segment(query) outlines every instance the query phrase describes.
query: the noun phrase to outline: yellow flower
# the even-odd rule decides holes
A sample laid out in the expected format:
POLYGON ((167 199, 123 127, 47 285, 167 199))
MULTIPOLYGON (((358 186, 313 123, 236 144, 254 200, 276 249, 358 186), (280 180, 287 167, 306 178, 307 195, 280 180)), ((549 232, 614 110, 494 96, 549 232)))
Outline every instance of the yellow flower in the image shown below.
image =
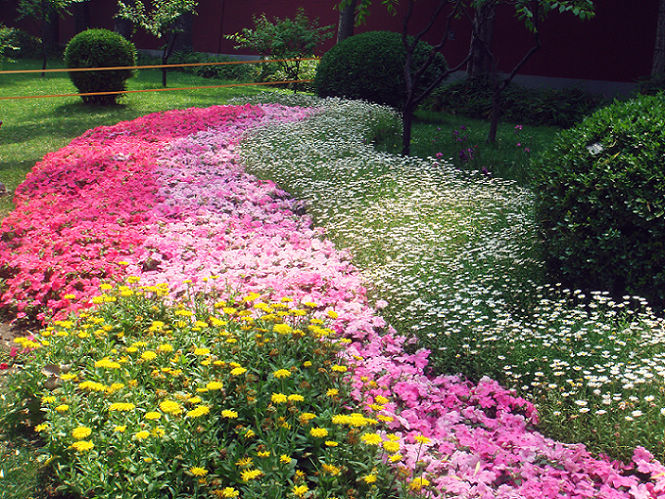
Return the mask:
POLYGON ((92 434, 92 432, 91 428, 83 426, 79 426, 81 427, 74 428, 72 431, 72 437, 76 440, 82 440, 86 438, 92 434))
POLYGON ((373 474, 366 475, 363 477, 363 481, 368 484, 371 484, 376 482, 377 480, 377 475, 372 473, 373 474))
POLYGON ((389 399, 383 396, 379 395, 375 397, 375 400, 378 405, 379 404, 384 405, 389 402, 389 399))
POLYGON ((202 477, 207 476, 208 472, 205 468, 199 467, 191 467, 189 471, 193 476, 198 477, 202 477))
POLYGON ((220 390, 223 388, 223 384, 222 382, 214 381, 210 381, 206 386, 207 389, 210 390, 214 391, 216 390, 220 390))
POLYGON ((126 431, 127 427, 126 425, 118 425, 114 427, 113 432, 118 433, 123 433, 126 431))
POLYGON ((132 403, 116 402, 117 403, 112 403, 109 407, 109 411, 113 411, 126 412, 134 410, 136 406, 132 403))
POLYGON ((333 365, 331 368, 332 371, 335 372, 345 373, 348 369, 346 366, 340 365, 333 365))
POLYGON ((306 367, 307 368, 312 366, 312 362, 310 361, 307 361, 303 362, 303 367, 306 367))
POLYGON ((418 435, 414 437, 414 438, 417 443, 424 444, 429 444, 431 441, 431 439, 425 436, 421 435, 418 435))
POLYGON ((244 437, 248 439, 252 438, 256 435, 254 431, 252 429, 248 429, 244 434, 244 437))
POLYGON ((67 294, 62 297, 66 300, 72 300, 76 299, 76 296, 73 294, 67 294))
POLYGON ((248 482, 255 479, 259 478, 263 473, 261 470, 256 469, 254 470, 244 470, 241 474, 241 478, 243 482, 248 482))
POLYGON ((271 455, 270 451, 258 451, 257 454, 258 457, 265 458, 270 456, 271 455))
POLYGON ((63 413, 69 410, 69 405, 65 404, 62 404, 55 407, 55 410, 60 413, 63 413))
POLYGON ((201 347, 197 348, 196 347, 193 353, 195 354, 193 355, 200 356, 205 356, 210 354, 210 349, 201 347))
POLYGON ((138 432, 133 435, 133 439, 138 440, 142 440, 147 439, 150 435, 151 434, 147 431, 143 430, 138 432))
POLYGON ((328 317, 332 318, 333 319, 337 319, 338 317, 338 313, 333 310, 328 310, 327 313, 328 317))
POLYGON ((331 441, 327 440, 329 441, 325 441, 325 445, 328 447, 336 447, 340 444, 339 443, 335 441, 331 441))
POLYGON ((36 426, 35 427, 35 431, 37 432, 41 432, 46 430, 49 429, 49 425, 44 423, 43 423, 36 426))
POLYGON ((145 418, 149 420, 157 420, 161 418, 161 414, 157 412, 153 411, 152 411, 145 413, 145 418))
POLYGON ((96 382, 90 381, 85 381, 80 383, 79 383, 78 387, 83 390, 87 390, 99 392, 105 391, 107 387, 104 384, 96 382))
POLYGON ((230 410, 226 410, 226 409, 221 411, 221 415, 225 418, 232 419, 234 419, 238 417, 238 413, 236 411, 230 410))
POLYGON ((177 415, 182 412, 182 408, 177 402, 169 400, 165 400, 160 402, 159 406, 162 411, 168 414, 172 414, 177 415))
POLYGON ((141 354, 141 359, 145 360, 146 361, 150 361, 154 360, 157 356, 157 354, 153 351, 146 351, 141 354))
POLYGON ((285 369, 280 369, 276 371, 273 374, 274 377, 279 379, 289 377, 291 376, 291 372, 289 370, 285 369))
POLYGON ((409 484, 409 489, 416 491, 418 491, 425 487, 429 486, 430 484, 429 480, 428 480, 423 477, 417 477, 412 480, 409 484))
POLYGON ((338 395, 339 394, 339 390, 334 388, 327 390, 326 395, 329 397, 334 397, 338 395))
POLYGON ((212 494, 216 497, 224 499, 234 499, 239 497, 239 491, 231 487, 227 487, 221 490, 212 490, 212 494))
POLYGON ((173 351, 173 346, 169 344, 162 344, 157 347, 157 351, 161 353, 169 353, 173 351))
POLYGON ((316 438, 325 438, 329 433, 327 429, 325 428, 314 427, 310 429, 310 435, 316 438))
POLYGON ((197 404, 201 402, 203 400, 198 396, 194 396, 190 398, 187 401, 192 404, 197 404))
POLYGON ((70 447, 77 451, 78 452, 85 452, 90 450, 94 448, 94 445, 92 441, 79 440, 79 441, 73 443, 70 447))
POLYGON ((305 413, 300 414, 299 419, 300 423, 304 425, 308 424, 311 420, 316 418, 316 415, 312 413, 305 412, 305 413))
POLYGON ((370 445, 378 445, 382 443, 382 438, 379 434, 375 433, 366 433, 361 436, 361 439, 365 444, 370 445))
POLYGON ((42 398, 42 403, 47 404, 55 403, 56 401, 56 397, 52 396, 46 396, 42 398))
POLYGON ((210 412, 210 408, 206 406, 202 405, 200 405, 191 410, 186 413, 186 417, 189 418, 197 418, 206 415, 210 412))
POLYGON ((271 401, 276 404, 285 403, 287 402, 287 397, 285 394, 279 393, 273 393, 271 397, 271 401))
POLYGON ((285 454, 282 454, 280 457, 280 462, 286 464, 290 464, 292 460, 292 458, 291 457, 285 454))
POLYGON ((248 369, 241 367, 236 367, 230 371, 230 374, 233 376, 238 376, 243 374, 248 371, 246 370, 248 369))
POLYGON ((297 497, 303 497, 308 491, 309 490, 307 485, 295 485, 292 490, 293 494, 297 497))
POLYGON ((341 468, 340 468, 336 466, 324 463, 322 465, 323 470, 330 474, 334 476, 335 475, 339 474, 341 472, 341 468))
POLYGON ((288 401, 296 403, 297 402, 302 402, 304 401, 304 397, 302 395, 298 394, 292 394, 287 397, 288 399, 288 401))
POLYGON ((386 451, 387 452, 391 454, 395 453, 399 451, 400 447, 399 443, 394 441, 386 441, 384 442, 383 443, 383 447, 386 451))
POLYGON ((403 457, 401 454, 394 454, 389 457, 389 460, 393 463, 400 461, 404 458, 403 457))
POLYGON ((293 330, 292 327, 286 324, 276 324, 272 327, 274 332, 282 335, 286 335, 292 333, 293 330))

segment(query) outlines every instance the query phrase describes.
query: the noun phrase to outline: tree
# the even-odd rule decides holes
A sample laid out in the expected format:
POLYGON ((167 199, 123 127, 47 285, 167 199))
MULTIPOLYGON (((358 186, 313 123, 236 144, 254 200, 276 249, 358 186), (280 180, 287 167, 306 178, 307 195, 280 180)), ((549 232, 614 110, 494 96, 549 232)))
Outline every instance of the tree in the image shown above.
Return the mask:
POLYGON ((656 38, 654 48, 651 75, 653 77, 662 76, 665 72, 665 0, 659 0, 658 7, 656 38))
POLYGON ((18 52, 17 29, 0 24, 0 64, 5 61, 13 62, 11 57, 14 53, 18 52))
MULTIPOLYGON (((74 4, 82 2, 87 0, 19 0, 17 11, 19 15, 17 19, 32 18, 36 20, 40 26, 42 55, 42 69, 46 69, 48 56, 49 28, 55 21, 58 16, 62 16, 69 13, 68 8, 74 4)), ((43 77, 45 73, 40 74, 43 77)))
POLYGON ((472 21, 472 32, 470 48, 471 56, 467 68, 467 78, 484 78, 489 79, 493 71, 493 61, 486 47, 490 47, 492 42, 496 5, 489 2, 474 9, 474 13, 472 21))
POLYGON ((490 45, 491 40, 484 35, 476 28, 467 7, 465 14, 472 23, 473 29, 472 39, 478 44, 478 50, 482 52, 482 47, 491 61, 492 107, 490 117, 490 126, 487 141, 493 144, 496 140, 496 136, 501 110, 501 94, 508 86, 522 67, 541 46, 540 30, 542 22, 551 12, 570 13, 582 20, 590 18, 594 15, 593 0, 472 0, 469 6, 477 12, 487 9, 495 9, 498 5, 503 4, 512 6, 517 17, 532 35, 532 45, 524 52, 522 57, 513 67, 505 78, 499 78, 497 72, 497 61, 490 45))
MULTIPOLYGON (((119 0, 118 4, 119 10, 116 17, 130 21, 135 31, 137 26, 159 39, 164 39, 165 43, 162 47, 162 53, 161 60, 163 65, 168 64, 168 59, 172 54, 178 34, 183 31, 182 22, 182 16, 188 13, 194 14, 198 4, 198 0, 152 0, 148 9, 142 0, 128 0, 132 3, 125 3, 119 0)), ((167 68, 162 68, 162 84, 165 88, 167 84, 167 68)))
MULTIPOLYGON (((412 19, 415 7, 415 0, 407 0, 406 12, 402 24, 402 41, 406 54, 404 66, 405 93, 406 97, 401 109, 403 129, 402 144, 402 155, 410 155, 411 131, 414 113, 418 105, 449 75, 466 65, 470 57, 470 53, 455 65, 446 67, 444 71, 428 85, 420 89, 418 84, 428 68, 434 63, 436 55, 444 46, 449 38, 451 22, 453 18, 461 17, 466 2, 471 0, 440 0, 434 10, 429 17, 430 21, 415 34, 411 34, 410 23, 412 19), (446 12, 442 29, 439 33, 438 42, 434 44, 427 58, 416 68, 413 64, 413 55, 418 43, 434 26, 444 11, 446 12)), ((372 0, 361 0, 359 5, 358 22, 363 22, 372 0)), ((382 4, 394 15, 399 0, 382 0, 382 4)), ((338 7, 344 8, 352 0, 342 0, 338 7)))
POLYGON ((354 30, 356 14, 356 8, 359 0, 351 0, 343 7, 339 6, 339 14, 337 34, 337 38, 336 42, 339 43, 354 34, 354 30))
MULTIPOLYGON (((306 15, 304 9, 298 8, 295 18, 276 18, 272 21, 268 20, 265 14, 253 17, 254 28, 244 28, 241 32, 226 36, 237 43, 236 48, 248 48, 265 57, 271 57, 279 60, 279 65, 289 80, 299 80, 301 58, 310 57, 321 43, 332 36, 332 25, 324 26, 319 26, 318 19, 310 20, 306 15)), ((294 93, 298 87, 294 85, 294 93)))

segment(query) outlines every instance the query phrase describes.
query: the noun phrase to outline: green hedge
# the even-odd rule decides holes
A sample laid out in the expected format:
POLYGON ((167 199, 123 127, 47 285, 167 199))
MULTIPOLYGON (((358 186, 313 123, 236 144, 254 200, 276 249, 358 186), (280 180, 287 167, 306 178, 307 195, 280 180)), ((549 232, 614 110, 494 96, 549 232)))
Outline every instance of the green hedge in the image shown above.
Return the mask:
POLYGON ((608 290, 619 296, 626 293, 641 295, 658 307, 665 305, 665 96, 643 96, 624 103, 616 103, 600 110, 572 129, 561 132, 549 150, 536 159, 536 170, 539 176, 535 184, 536 214, 542 235, 548 268, 564 281, 582 289, 608 290))
MULTIPOLYGON (((506 121, 534 125, 546 125, 564 127, 569 127, 583 119, 602 103, 602 99, 577 89, 527 89, 511 83, 502 94, 502 119, 506 121)), ((486 79, 466 79, 436 89, 423 105, 425 109, 450 112, 454 114, 461 114, 472 118, 489 119, 492 103, 492 90, 490 82, 486 79)))
MULTIPOLYGON (((337 44, 322 57, 317 70, 314 85, 319 96, 324 97, 332 96, 353 99, 361 99, 400 108, 405 98, 404 64, 406 52, 401 39, 401 34, 387 31, 372 31, 350 37, 337 44)), ((441 75, 446 68, 446 62, 442 54, 437 54, 434 61, 424 74, 417 88, 417 92, 424 88, 441 75)), ((417 68, 428 56, 433 47, 424 42, 419 42, 414 52, 412 67, 417 68)))
MULTIPOLYGON (((65 63, 68 68, 81 68, 131 66, 136 65, 136 50, 133 44, 117 33, 103 29, 89 29, 78 34, 71 39, 65 50, 65 63)), ((70 78, 80 93, 119 91, 126 90, 126 80, 132 76, 132 70, 111 70, 113 71, 75 72, 70 72, 70 78)), ((82 96, 83 102, 94 104, 112 104, 116 102, 120 94, 112 95, 82 96)))

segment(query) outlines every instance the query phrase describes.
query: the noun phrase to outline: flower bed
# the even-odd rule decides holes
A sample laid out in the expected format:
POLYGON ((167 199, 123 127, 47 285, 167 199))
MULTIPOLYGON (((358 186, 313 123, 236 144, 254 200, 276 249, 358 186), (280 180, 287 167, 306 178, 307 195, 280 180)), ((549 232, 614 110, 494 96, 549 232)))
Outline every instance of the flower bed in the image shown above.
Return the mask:
MULTIPOLYGON (((429 496, 476 497, 655 497, 665 493, 665 469, 641 448, 636 450, 633 463, 625 464, 592 457, 582 445, 567 445, 547 439, 532 428, 538 417, 532 405, 486 377, 474 385, 456 376, 426 377, 428 351, 415 349, 414 340, 398 336, 369 305, 360 275, 343 252, 336 250, 300 211, 303 207, 270 182, 261 181, 245 173, 236 153, 241 135, 252 127, 305 118, 312 110, 268 105, 211 108, 204 110, 173 111, 91 131, 37 165, 17 194, 17 209, 3 223, 0 253, 4 263, 2 305, 20 316, 41 319, 54 311, 60 319, 68 312, 114 299, 108 295, 96 296, 100 282, 136 275, 147 288, 159 292, 158 283, 169 282, 172 298, 188 299, 188 293, 201 293, 217 300, 257 292, 270 302, 288 296, 301 303, 310 303, 314 320, 337 316, 336 330, 349 340, 339 359, 352 370, 347 382, 354 402, 383 424, 384 431, 397 436, 402 459, 394 464, 416 483, 411 492, 429 496)), ((313 495, 314 481, 299 493, 313 495)))

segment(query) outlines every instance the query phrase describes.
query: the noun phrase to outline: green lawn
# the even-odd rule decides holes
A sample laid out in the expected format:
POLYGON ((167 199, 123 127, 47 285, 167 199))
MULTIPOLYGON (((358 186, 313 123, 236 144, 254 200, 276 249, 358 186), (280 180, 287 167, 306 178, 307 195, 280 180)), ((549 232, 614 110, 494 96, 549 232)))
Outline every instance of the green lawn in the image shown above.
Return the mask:
MULTIPOLYGON (((102 125, 110 125, 154 112, 192 107, 205 107, 224 103, 231 97, 256 93, 265 90, 264 86, 243 86, 226 88, 128 94, 121 98, 119 105, 108 107, 85 106, 79 97, 0 100, 0 118, 3 122, 0 132, 0 179, 11 192, 22 182, 26 174, 47 152, 59 149, 87 130, 102 125)), ((14 96, 77 93, 67 73, 47 73, 44 78, 37 74, 0 75, 0 97, 14 96)), ((180 72, 171 72, 167 83, 173 88, 234 83, 203 78, 180 72)), ((150 69, 139 71, 138 75, 128 81, 128 90, 161 88, 161 70, 150 69)), ((2 70, 42 68, 39 60, 23 60, 15 63, 3 63, 2 70)), ((10 195, 0 199, 0 216, 4 216, 12 207, 10 195)), ((48 68, 64 67, 60 61, 50 61, 48 68)))

